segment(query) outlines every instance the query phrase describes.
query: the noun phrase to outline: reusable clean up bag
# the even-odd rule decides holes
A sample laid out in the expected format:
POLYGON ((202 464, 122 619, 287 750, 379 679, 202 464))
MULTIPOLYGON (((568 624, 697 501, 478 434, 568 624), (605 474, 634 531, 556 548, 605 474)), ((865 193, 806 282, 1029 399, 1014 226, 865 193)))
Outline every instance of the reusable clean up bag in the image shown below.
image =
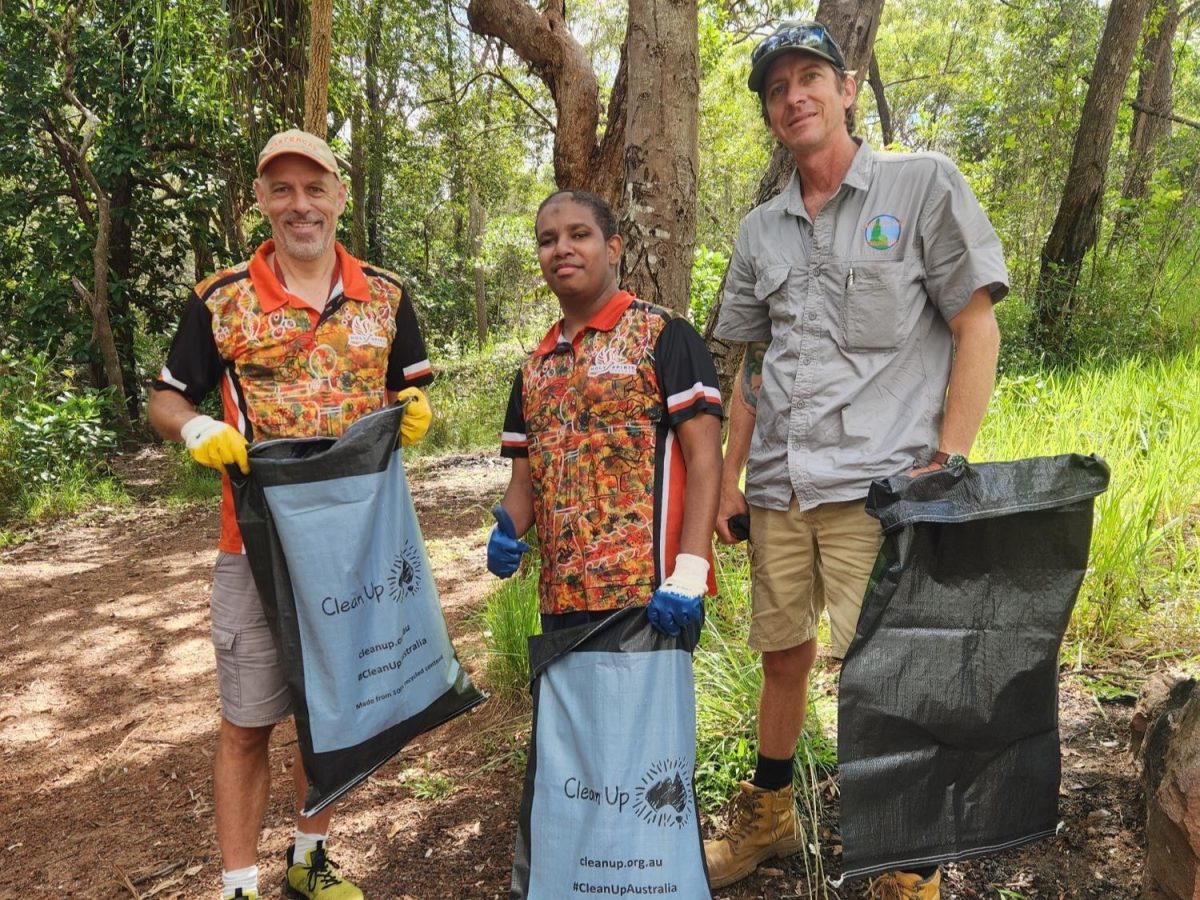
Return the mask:
POLYGON ((693 783, 695 759, 695 704, 691 657, 699 631, 697 626, 672 639, 650 627, 643 607, 630 607, 599 623, 529 638, 534 711, 532 733, 521 805, 510 896, 516 900, 561 900, 589 896, 672 896, 694 900, 710 898, 693 783))
POLYGON ((850 878, 981 855, 1055 833, 1060 772, 1057 678, 1058 652, 1087 564, 1095 497, 1108 487, 1109 468, 1096 456, 1067 455, 944 469, 915 478, 897 477, 873 483, 866 509, 880 520, 885 537, 840 678, 838 735, 844 876, 850 878))
POLYGON ((405 407, 393 406, 359 419, 340 438, 284 439, 255 444, 250 450, 251 475, 232 477, 237 517, 250 564, 287 678, 303 762, 309 783, 305 814, 317 812, 377 769, 414 737, 462 713, 483 700, 458 661, 450 641, 404 471, 397 433, 405 407))

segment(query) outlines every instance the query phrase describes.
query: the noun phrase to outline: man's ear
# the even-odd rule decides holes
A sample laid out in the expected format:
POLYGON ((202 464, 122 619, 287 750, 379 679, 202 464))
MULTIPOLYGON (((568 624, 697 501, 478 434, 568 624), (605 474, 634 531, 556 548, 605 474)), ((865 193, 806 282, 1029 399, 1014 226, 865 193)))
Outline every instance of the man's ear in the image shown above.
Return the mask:
POLYGON ((845 73, 843 81, 843 90, 845 96, 843 100, 843 108, 848 109, 853 105, 858 89, 858 84, 855 71, 850 70, 845 73))
POLYGON ((606 243, 608 251, 608 262, 610 266, 614 266, 618 264, 621 258, 623 247, 623 240, 620 234, 615 234, 607 239, 606 243))
POLYGON ((265 188, 262 184, 260 178, 256 178, 253 182, 253 187, 257 205, 258 205, 259 211, 265 214, 264 205, 264 196, 265 188))

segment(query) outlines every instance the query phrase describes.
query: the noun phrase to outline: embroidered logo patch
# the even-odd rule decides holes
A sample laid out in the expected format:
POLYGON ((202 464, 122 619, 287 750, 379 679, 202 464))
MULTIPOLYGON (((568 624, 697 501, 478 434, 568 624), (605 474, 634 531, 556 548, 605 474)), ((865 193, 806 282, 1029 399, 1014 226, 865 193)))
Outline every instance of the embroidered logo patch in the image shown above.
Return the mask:
POLYGON ((596 352, 588 371, 588 377, 594 377, 605 374, 626 375, 635 375, 638 366, 623 359, 617 346, 607 346, 596 352))
POLYGON ((867 244, 875 250, 887 250, 894 246, 899 241, 901 233, 901 224, 896 217, 884 214, 876 216, 869 221, 864 230, 864 236, 867 244))

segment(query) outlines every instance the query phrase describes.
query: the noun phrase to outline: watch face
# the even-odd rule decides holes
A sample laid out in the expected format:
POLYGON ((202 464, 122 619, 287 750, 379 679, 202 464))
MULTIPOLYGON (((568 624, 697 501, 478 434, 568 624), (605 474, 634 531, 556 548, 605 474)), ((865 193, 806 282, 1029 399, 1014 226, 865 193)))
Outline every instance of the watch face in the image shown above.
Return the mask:
POLYGON ((944 465, 947 468, 966 465, 968 461, 966 457, 962 454, 955 453, 950 455, 947 459, 944 465))

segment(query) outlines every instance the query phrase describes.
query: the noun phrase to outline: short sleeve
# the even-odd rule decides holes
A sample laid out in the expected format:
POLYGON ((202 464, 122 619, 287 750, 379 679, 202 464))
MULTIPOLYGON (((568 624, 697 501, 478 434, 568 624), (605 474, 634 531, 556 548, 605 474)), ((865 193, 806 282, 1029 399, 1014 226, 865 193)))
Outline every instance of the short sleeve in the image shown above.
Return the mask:
POLYGON ((771 322, 767 305, 755 295, 756 277, 748 247, 749 240, 747 234, 750 224, 749 220, 744 220, 737 236, 725 280, 725 286, 714 334, 718 339, 742 342, 759 342, 771 340, 771 322))
POLYGON ((501 456, 505 458, 528 458, 528 444, 522 399, 523 389, 523 375, 519 369, 514 379, 509 399, 504 422, 501 445, 501 456))
POLYGON ((433 381, 433 373, 413 305, 406 289, 402 288, 402 297, 397 309, 395 321, 396 329, 389 355, 386 384, 389 391, 398 391, 408 387, 421 387, 433 381))
POLYGON ((170 347, 166 361, 154 383, 155 388, 161 390, 173 390, 181 394, 194 406, 198 406, 207 394, 219 385, 226 366, 219 352, 213 332, 211 312, 196 293, 191 292, 170 347))
POLYGON ((715 366, 704 342, 691 324, 683 318, 673 318, 666 323, 659 335, 655 349, 655 370, 663 395, 669 426, 674 427, 702 412, 722 417, 722 405, 715 366))
POLYGON ((936 185, 921 215, 921 236, 926 292, 948 322, 963 309, 976 289, 987 288, 994 303, 1001 300, 1009 293, 1008 275, 999 238, 963 176, 949 160, 943 160, 939 168, 936 185))

